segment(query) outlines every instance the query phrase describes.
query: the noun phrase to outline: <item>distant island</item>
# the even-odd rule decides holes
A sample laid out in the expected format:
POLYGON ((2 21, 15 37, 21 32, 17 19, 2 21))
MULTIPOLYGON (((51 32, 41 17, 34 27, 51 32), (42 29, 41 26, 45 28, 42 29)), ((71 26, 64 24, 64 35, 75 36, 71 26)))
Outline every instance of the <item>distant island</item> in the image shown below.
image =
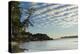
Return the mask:
POLYGON ((76 35, 74 36, 65 36, 60 38, 78 38, 78 36, 76 35))
POLYGON ((12 41, 20 41, 21 40, 23 42, 36 41, 40 41, 49 40, 53 40, 53 38, 51 38, 46 34, 39 33, 33 34, 29 32, 25 32, 21 33, 21 35, 15 38, 16 37, 12 38, 12 41))
POLYGON ((54 40, 51 38, 46 34, 36 33, 38 34, 33 34, 32 37, 31 41, 38 41, 49 40, 54 40))

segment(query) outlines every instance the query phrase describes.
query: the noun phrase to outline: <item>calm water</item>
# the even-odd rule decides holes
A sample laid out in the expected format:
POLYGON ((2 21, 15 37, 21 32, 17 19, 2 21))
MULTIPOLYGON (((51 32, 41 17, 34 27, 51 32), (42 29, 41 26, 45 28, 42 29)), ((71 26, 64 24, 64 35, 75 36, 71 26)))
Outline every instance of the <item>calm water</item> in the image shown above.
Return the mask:
POLYGON ((29 49, 24 51, 26 52, 30 52, 37 51, 42 51, 55 50, 62 50, 73 49, 77 49, 78 47, 78 39, 76 38, 68 38, 66 39, 62 39, 56 40, 42 41, 37 41, 27 42, 23 44, 20 45, 20 48, 25 49, 29 49))

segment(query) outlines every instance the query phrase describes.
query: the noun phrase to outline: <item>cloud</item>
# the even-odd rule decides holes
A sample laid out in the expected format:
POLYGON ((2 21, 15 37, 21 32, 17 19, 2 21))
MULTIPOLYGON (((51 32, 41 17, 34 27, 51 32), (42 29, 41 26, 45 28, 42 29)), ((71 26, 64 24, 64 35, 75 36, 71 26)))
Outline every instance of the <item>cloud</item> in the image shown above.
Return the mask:
POLYGON ((31 20, 35 22, 33 23, 37 26, 43 27, 41 26, 46 27, 47 27, 48 24, 59 26, 65 28, 71 27, 72 26, 76 24, 77 24, 78 19, 77 21, 78 15, 78 9, 77 11, 78 7, 75 5, 70 5, 64 4, 66 5, 60 4, 48 4, 44 3, 40 4, 36 3, 32 3, 32 7, 36 8, 38 10, 36 11, 35 12, 31 17, 32 17, 31 20))
POLYGON ((58 12, 66 10, 67 7, 68 8, 72 8, 76 6, 72 6, 60 5, 52 5, 47 7, 46 5, 46 8, 41 8, 41 9, 36 11, 34 14, 34 16, 37 16, 41 14, 47 14, 49 12, 58 12), (58 8, 59 7, 59 9, 55 9, 58 8), (65 8, 65 7, 66 7, 66 8, 65 8))

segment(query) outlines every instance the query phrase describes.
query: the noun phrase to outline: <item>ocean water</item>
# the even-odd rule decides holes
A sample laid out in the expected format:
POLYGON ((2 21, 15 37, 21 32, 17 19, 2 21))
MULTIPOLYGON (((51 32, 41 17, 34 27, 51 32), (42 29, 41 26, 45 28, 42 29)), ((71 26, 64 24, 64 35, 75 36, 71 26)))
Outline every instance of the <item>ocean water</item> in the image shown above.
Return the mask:
POLYGON ((24 43, 20 45, 20 48, 25 49, 24 53, 25 52, 32 52, 36 51, 34 52, 41 51, 49 51, 60 50, 64 50, 77 49, 78 47, 78 38, 67 38, 63 39, 54 40, 42 41, 33 41, 24 43))

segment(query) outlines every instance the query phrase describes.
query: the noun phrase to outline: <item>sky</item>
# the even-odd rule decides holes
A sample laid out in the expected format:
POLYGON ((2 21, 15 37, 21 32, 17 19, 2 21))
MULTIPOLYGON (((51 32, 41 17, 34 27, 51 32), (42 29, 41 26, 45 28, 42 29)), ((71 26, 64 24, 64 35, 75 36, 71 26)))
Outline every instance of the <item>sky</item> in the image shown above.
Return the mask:
POLYGON ((34 26, 33 27, 29 26, 28 31, 34 34, 37 33, 41 33, 46 34, 51 37, 54 38, 65 36, 68 36, 77 35, 78 31, 78 9, 77 5, 69 4, 62 4, 48 3, 42 3, 28 2, 21 2, 20 7, 24 9, 21 10, 22 13, 21 17, 21 21, 24 21, 27 17, 29 15, 25 14, 27 9, 32 8, 36 9, 36 10, 31 16, 29 20, 31 21, 29 22, 32 22, 34 26))

